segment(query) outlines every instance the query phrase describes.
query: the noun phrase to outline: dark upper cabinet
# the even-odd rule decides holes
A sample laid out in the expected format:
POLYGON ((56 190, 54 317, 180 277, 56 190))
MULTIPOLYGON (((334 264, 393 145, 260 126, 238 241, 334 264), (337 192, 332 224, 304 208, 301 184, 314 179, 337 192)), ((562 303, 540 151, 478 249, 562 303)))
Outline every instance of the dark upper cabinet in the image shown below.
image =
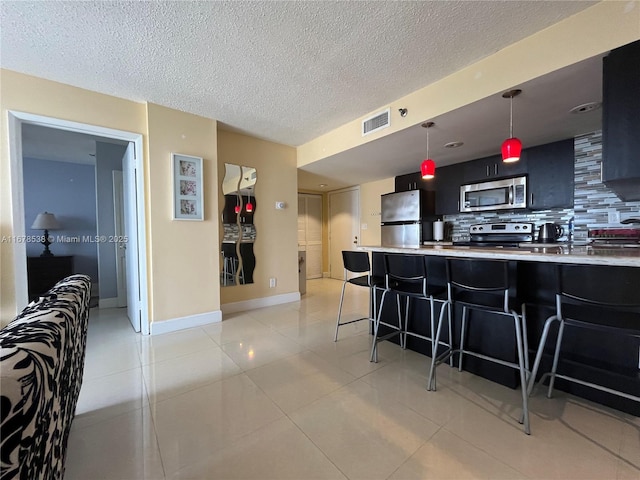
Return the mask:
POLYGON ((435 191, 435 188, 433 179, 427 180, 422 179, 420 171, 412 173, 398 176, 395 177, 395 192, 399 192, 419 189, 426 191, 435 191))
POLYGON ((489 181, 494 179, 521 175, 527 173, 527 158, 526 151, 523 151, 519 162, 507 163, 503 163, 501 155, 493 155, 464 163, 464 183, 471 183, 489 181))
POLYGON ((459 201, 460 185, 464 183, 464 164, 456 164, 448 166, 436 168, 435 185, 436 190, 435 205, 435 211, 437 215, 454 214, 459 213, 459 201))
POLYGON ((640 40, 611 51, 603 60, 603 152, 602 179, 605 184, 614 190, 621 199, 627 201, 640 200, 640 40))
POLYGON ((528 172, 528 204, 530 209, 536 210, 552 208, 572 208, 574 204, 574 166, 575 162, 574 147, 574 140, 572 138, 526 149, 528 172))
POLYGON ((423 181, 419 172, 412 173, 398 176, 395 177, 395 192, 399 192, 420 189, 423 181))

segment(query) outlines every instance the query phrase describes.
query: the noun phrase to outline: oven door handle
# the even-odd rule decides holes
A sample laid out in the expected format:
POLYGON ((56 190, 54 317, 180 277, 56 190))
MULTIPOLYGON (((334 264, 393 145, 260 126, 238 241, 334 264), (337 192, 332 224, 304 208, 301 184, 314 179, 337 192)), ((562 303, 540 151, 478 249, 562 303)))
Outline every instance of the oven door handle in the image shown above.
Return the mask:
POLYGON ((512 185, 510 186, 509 187, 509 204, 512 205, 513 205, 514 197, 514 186, 512 185))

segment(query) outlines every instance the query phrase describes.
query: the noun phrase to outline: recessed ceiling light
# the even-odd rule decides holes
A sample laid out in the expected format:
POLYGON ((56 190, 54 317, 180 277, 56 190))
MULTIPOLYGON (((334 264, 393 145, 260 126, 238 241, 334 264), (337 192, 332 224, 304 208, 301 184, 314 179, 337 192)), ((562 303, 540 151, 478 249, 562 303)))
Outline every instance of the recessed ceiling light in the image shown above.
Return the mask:
POLYGON ((328 186, 328 185, 323 183, 318 185, 320 188, 324 188, 328 186))
POLYGON ((446 148, 457 148, 463 145, 465 143, 461 141, 454 141, 452 142, 447 143, 443 146, 446 148))
POLYGON ((572 108, 569 113, 579 114, 586 113, 600 108, 601 106, 601 102, 591 102, 583 104, 582 104, 572 108))

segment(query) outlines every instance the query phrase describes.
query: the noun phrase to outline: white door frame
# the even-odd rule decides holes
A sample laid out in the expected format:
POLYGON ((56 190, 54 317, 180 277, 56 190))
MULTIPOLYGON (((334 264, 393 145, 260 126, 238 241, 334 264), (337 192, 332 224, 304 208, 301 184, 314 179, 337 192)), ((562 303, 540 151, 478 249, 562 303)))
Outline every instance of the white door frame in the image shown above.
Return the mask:
MULTIPOLYGON (((131 212, 137 215, 139 250, 138 261, 140 301, 138 307, 140 313, 141 329, 142 333, 148 335, 150 331, 148 312, 148 295, 146 253, 145 208, 143 163, 143 138, 141 134, 75 122, 17 111, 8 111, 8 134, 12 192, 13 234, 17 236, 25 236, 23 177, 22 146, 22 123, 30 124, 63 130, 117 139, 133 143, 136 151, 136 168, 139 173, 136 180, 137 211, 131 212)), ((26 256, 26 245, 22 243, 14 243, 14 264, 16 305, 19 312, 28 302, 26 256)))

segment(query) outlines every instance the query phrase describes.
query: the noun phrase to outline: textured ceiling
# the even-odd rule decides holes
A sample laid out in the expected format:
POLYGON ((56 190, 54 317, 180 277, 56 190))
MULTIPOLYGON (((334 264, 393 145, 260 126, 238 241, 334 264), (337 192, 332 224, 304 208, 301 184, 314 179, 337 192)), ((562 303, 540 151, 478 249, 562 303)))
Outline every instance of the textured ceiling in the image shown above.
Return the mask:
POLYGON ((14 2, 0 1, 0 63, 1 67, 137 101, 147 101, 219 120, 232 129, 295 147, 454 72, 595 3, 586 1, 433 1, 411 2, 379 1, 328 2, 294 1, 290 2, 130 1, 14 2))

